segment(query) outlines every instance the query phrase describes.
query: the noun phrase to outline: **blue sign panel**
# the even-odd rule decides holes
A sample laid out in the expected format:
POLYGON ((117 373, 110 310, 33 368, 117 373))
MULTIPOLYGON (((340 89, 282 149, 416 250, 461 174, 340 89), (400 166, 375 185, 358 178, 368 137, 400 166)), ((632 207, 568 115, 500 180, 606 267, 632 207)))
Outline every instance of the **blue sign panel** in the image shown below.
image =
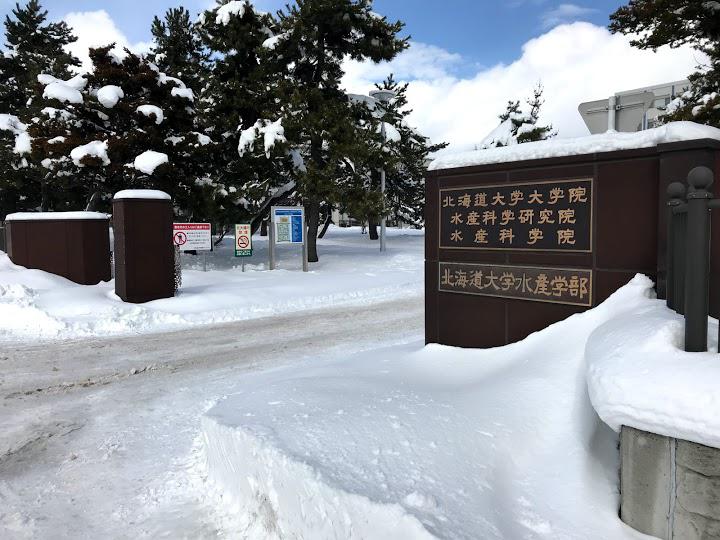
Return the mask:
POLYGON ((300 208, 296 209, 276 209, 274 213, 275 234, 277 243, 291 243, 302 244, 304 240, 303 233, 303 209, 300 208))

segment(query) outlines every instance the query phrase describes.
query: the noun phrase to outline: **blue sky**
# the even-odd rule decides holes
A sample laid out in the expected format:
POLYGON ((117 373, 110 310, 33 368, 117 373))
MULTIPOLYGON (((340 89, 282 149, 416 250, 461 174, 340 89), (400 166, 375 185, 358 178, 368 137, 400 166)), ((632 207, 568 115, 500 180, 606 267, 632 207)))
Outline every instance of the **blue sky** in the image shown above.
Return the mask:
MULTIPOLYGON (((522 45, 529 39, 545 32, 556 23, 584 20, 606 26, 609 14, 622 4, 619 0, 580 0, 573 2, 540 0, 375 0, 375 11, 406 23, 406 33, 411 34, 414 40, 434 45, 462 56, 463 61, 455 67, 461 72, 480 66, 488 66, 500 62, 510 62, 519 55, 522 45)), ((132 43, 150 40, 149 27, 153 16, 181 3, 194 13, 212 4, 213 0, 111 0, 45 0, 43 4, 53 18, 62 18, 69 12, 105 10, 132 43)), ((286 0, 256 0, 261 9, 274 10, 283 7, 286 0)), ((5 15, 15 2, 2 0, 5 15)))

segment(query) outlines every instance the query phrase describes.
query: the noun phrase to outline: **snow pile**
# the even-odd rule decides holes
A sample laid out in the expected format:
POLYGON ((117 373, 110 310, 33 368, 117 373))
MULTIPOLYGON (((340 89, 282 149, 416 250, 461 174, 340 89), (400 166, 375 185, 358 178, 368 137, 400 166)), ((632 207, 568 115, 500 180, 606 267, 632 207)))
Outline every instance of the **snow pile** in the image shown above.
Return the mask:
MULTIPOLYGON (((207 257, 208 272, 202 272, 202 257, 183 255, 183 287, 177 297, 137 305, 123 303, 114 293, 114 282, 83 286, 38 270, 29 270, 12 264, 4 253, 0 252, 0 286, 21 285, 33 291, 34 302, 31 307, 16 305, 0 307, 0 341, 33 340, 40 338, 68 339, 90 336, 106 336, 167 331, 202 325, 219 324, 321 308, 372 303, 421 296, 423 289, 423 231, 388 229, 388 253, 382 256, 373 242, 357 228, 338 228, 331 226, 325 238, 318 241, 322 261, 311 266, 311 273, 302 273, 301 250, 293 246, 277 246, 278 271, 267 272, 268 250, 267 238, 254 237, 254 255, 244 259, 248 271, 242 272, 240 259, 234 258, 234 239, 231 233, 207 257), (11 318, 26 321, 20 327, 5 323, 11 318)), ((171 199, 167 193, 153 190, 128 190, 116 193, 114 199, 171 199)))
POLYGON ((154 173, 155 169, 161 165, 169 162, 169 158, 167 154, 148 150, 137 156, 134 161, 134 168, 146 174, 151 175, 154 173))
POLYGON ((243 520, 238 535, 251 538, 479 538, 486 540, 533 539, 598 540, 639 538, 618 519, 618 468, 617 435, 599 420, 588 398, 584 352, 587 340, 602 323, 630 314, 652 303, 652 282, 639 276, 601 306, 554 325, 514 345, 490 350, 465 350, 439 346, 392 348, 329 363, 306 363, 246 377, 236 388, 236 393, 221 400, 202 420, 207 472, 213 488, 221 492, 223 509, 243 520))
POLYGON ((578 138, 550 140, 526 143, 497 148, 450 154, 438 158, 431 163, 429 170, 437 170, 480 165, 557 157, 653 147, 661 144, 706 138, 720 140, 720 129, 690 122, 675 122, 654 129, 633 133, 610 132, 578 138))
POLYGON ((71 151, 70 156, 75 165, 82 167, 84 164, 80 162, 86 157, 92 157, 100 159, 105 166, 109 165, 111 162, 108 156, 108 141, 93 141, 89 143, 75 148, 71 151))
POLYGON ((61 80, 46 74, 42 74, 37 76, 38 82, 46 86, 43 93, 43 98, 48 99, 55 99, 64 103, 79 104, 83 103, 83 98, 81 92, 85 87, 88 81, 81 75, 77 75, 67 81, 61 80))
POLYGON ((166 200, 171 200, 170 195, 160 190, 138 189, 136 190, 123 190, 114 194, 113 200, 134 199, 166 200))
POLYGON ((26 154, 31 152, 31 147, 32 139, 27 132, 27 126, 19 120, 17 116, 6 114, 0 114, 0 130, 8 131, 14 134, 15 140, 14 153, 21 155, 26 154))
POLYGON ((154 117, 156 124, 160 125, 164 120, 164 115, 163 111, 160 107, 153 105, 141 105, 136 108, 137 112, 149 118, 154 117))
POLYGON ((277 142, 287 142, 284 133, 284 129, 281 118, 276 121, 272 122, 265 120, 258 120, 255 125, 247 129, 241 131, 238 148, 239 155, 242 156, 248 151, 252 151, 257 137, 263 134, 264 142, 264 147, 266 155, 269 159, 271 150, 277 142))
POLYGON ((124 98, 124 92, 121 87, 114 85, 108 85, 101 88, 97 91, 97 97, 99 102, 106 108, 113 108, 118 103, 120 99, 124 98))
POLYGON ((720 448, 720 396, 717 389, 720 378, 720 357, 717 353, 717 326, 714 321, 709 328, 709 353, 684 353, 684 318, 666 308, 663 301, 649 302, 603 325, 591 337, 587 344, 588 382, 591 400, 600 417, 617 432, 622 425, 720 448))
POLYGON ((110 215, 104 213, 79 211, 70 211, 66 212, 23 212, 10 214, 6 216, 5 221, 32 221, 55 220, 106 220, 110 218, 110 215))

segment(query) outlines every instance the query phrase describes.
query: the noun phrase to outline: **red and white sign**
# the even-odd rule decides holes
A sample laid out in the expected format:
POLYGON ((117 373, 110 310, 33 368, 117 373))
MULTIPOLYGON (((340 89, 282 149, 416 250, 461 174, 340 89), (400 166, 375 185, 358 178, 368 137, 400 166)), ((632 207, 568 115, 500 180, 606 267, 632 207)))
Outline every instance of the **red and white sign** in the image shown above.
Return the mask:
POLYGON ((211 224, 207 223, 175 223, 173 226, 173 244, 182 251, 211 251, 212 242, 211 229, 211 224))

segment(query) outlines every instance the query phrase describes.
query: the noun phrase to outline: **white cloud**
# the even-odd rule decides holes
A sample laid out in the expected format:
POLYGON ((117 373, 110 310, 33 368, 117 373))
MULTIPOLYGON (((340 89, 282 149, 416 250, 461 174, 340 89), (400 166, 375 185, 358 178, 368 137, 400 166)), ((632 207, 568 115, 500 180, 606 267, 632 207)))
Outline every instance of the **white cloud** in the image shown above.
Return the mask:
POLYGON ((596 9, 579 6, 574 4, 564 3, 544 13, 542 17, 543 28, 549 28, 561 24, 573 22, 584 18, 597 12, 596 9))
POLYGON ((135 53, 143 53, 148 51, 151 44, 146 42, 130 43, 127 37, 116 25, 108 13, 104 10, 80 12, 68 13, 63 19, 73 30, 78 40, 66 48, 82 61, 84 70, 89 70, 91 66, 89 55, 89 49, 109 45, 116 42, 115 52, 121 57, 125 56, 124 49, 126 48, 135 53))
POLYGON ((480 69, 472 76, 458 77, 452 73, 458 63, 454 55, 444 56, 441 49, 416 44, 404 54, 406 58, 378 66, 359 66, 349 63, 348 72, 343 82, 346 89, 354 93, 367 93, 375 82, 380 80, 398 66, 406 66, 402 79, 411 82, 408 91, 410 108, 414 109, 409 121, 434 141, 447 141, 456 150, 471 147, 498 125, 497 115, 503 112, 508 99, 526 99, 538 80, 544 84, 546 102, 543 108, 543 120, 552 123, 562 137, 584 136, 588 132, 576 108, 581 102, 608 97, 616 92, 681 79, 693 71, 699 58, 697 53, 686 47, 676 49, 662 48, 656 53, 636 49, 630 46, 628 37, 610 34, 606 28, 587 23, 578 22, 559 26, 524 44, 520 58, 513 62, 480 69))

